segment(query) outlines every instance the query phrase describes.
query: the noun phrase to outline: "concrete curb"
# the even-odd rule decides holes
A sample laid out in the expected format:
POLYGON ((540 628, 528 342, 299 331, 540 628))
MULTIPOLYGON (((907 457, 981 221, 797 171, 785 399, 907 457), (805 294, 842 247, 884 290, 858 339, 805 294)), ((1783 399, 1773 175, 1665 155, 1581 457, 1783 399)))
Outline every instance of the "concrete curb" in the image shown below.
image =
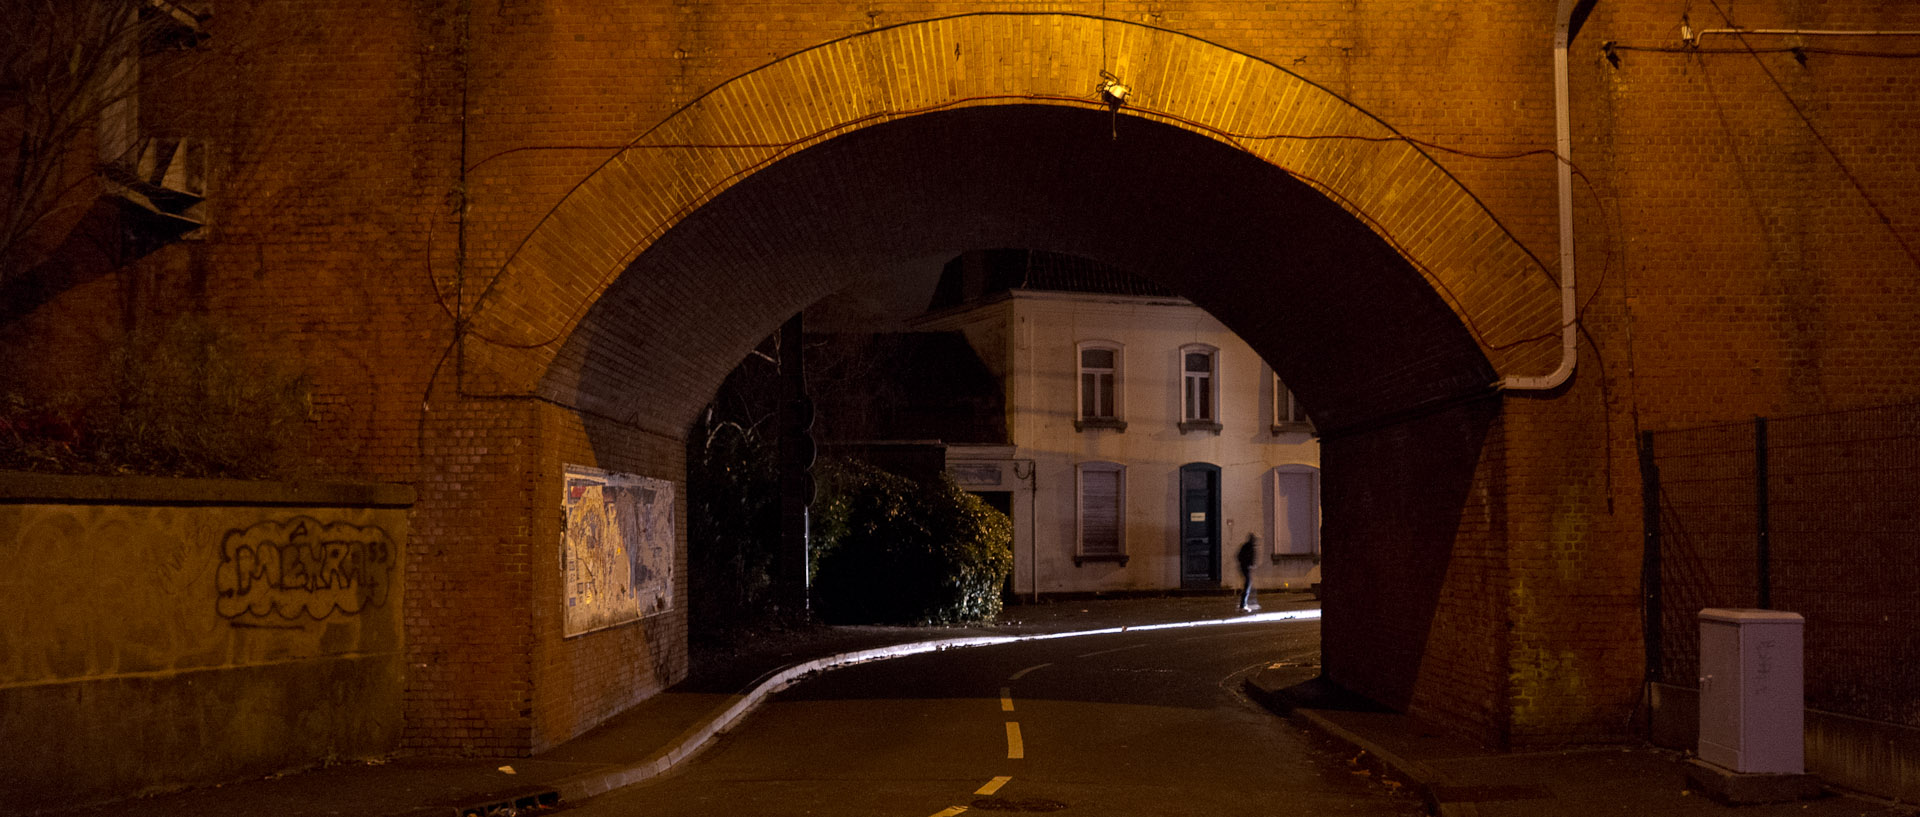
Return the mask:
POLYGON ((1438 803, 1434 789, 1451 784, 1446 776, 1426 764, 1399 755, 1366 738, 1343 727, 1312 709, 1294 709, 1289 716, 1296 723, 1363 753, 1369 758, 1362 763, 1405 783, 1421 797, 1430 812, 1441 817, 1478 817, 1479 809, 1471 803, 1438 803))
POLYGON ((1232 618, 1136 625, 1067 632, 1004 636, 979 636, 922 641, 832 655, 796 664, 763 677, 749 690, 703 722, 687 729, 670 745, 634 763, 583 773, 558 781, 554 785, 563 802, 581 800, 646 781, 667 772, 705 747, 712 739, 731 728, 771 696, 811 674, 869 662, 947 650, 1035 641, 1167 629, 1290 620, 1314 620, 1320 618, 1319 608, 1239 616, 1232 618))

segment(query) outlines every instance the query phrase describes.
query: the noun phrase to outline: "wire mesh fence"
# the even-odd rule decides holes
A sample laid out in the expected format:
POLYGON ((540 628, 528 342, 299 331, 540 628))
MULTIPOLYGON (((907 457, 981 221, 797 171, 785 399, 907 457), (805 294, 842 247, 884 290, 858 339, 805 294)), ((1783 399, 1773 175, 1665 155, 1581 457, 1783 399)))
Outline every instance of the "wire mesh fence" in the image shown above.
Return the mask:
POLYGON ((1649 513, 1649 612, 1660 626, 1649 628, 1650 676, 1688 687, 1698 678, 1698 611, 1710 607, 1769 607, 1804 615, 1807 705, 1825 711, 1920 727, 1920 403, 1645 434, 1642 454, 1658 513, 1649 513))

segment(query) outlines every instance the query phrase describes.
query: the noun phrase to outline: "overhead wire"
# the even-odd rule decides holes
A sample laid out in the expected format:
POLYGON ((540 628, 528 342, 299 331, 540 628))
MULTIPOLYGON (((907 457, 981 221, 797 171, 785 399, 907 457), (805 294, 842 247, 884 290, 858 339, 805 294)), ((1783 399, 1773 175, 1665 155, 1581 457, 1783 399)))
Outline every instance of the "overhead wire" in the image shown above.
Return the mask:
MULTIPOLYGON (((1893 239, 1917 269, 1920 269, 1920 256, 1902 234, 1879 203, 1808 115, 1797 99, 1793 96, 1752 46, 1745 33, 1737 30, 1733 33, 1752 57, 1756 65, 1790 107, 1872 212, 1886 228, 1893 239)), ((1727 11, 1721 7, 1719 0, 1708 0, 1717 13, 1726 21, 1729 27, 1736 27, 1727 11)))
MULTIPOLYGON (((775 150, 776 154, 755 164, 754 169, 763 166, 768 162, 796 146, 823 137, 828 133, 853 127, 864 122, 879 118, 891 118, 944 108, 979 100, 1023 98, 1037 100, 1054 100, 1083 103, 1088 101, 1083 98, 1062 97, 1055 95, 999 95, 986 97, 977 97, 972 100, 955 100, 930 106, 914 111, 881 111, 834 125, 817 133, 792 142, 783 143, 739 144, 735 145, 723 144, 702 145, 691 143, 672 144, 668 143, 657 143, 653 145, 642 145, 641 141, 658 130, 661 125, 656 124, 623 145, 615 146, 533 146, 510 149, 475 163, 471 167, 476 168, 498 156, 525 150, 556 149, 574 149, 607 150, 610 154, 600 163, 602 168, 613 161, 621 154, 628 150, 639 148, 661 149, 679 147, 749 148, 758 147, 775 150)), ((1449 148, 1435 143, 1408 139, 1398 133, 1391 125, 1337 92, 1322 86, 1310 79, 1299 75, 1286 68, 1251 55, 1245 56, 1272 65, 1275 69, 1295 76, 1298 80, 1314 87, 1351 106, 1367 117, 1377 122, 1388 131, 1394 131, 1395 135, 1391 137, 1360 137, 1354 134, 1354 138, 1377 138, 1381 141, 1403 141, 1413 146, 1415 150, 1425 154, 1427 147, 1468 156, 1481 156, 1487 158, 1508 158, 1495 155, 1481 154, 1449 148)), ((1435 163, 1442 173, 1455 183, 1466 196, 1480 206, 1494 224, 1513 241, 1520 250, 1531 259, 1539 273, 1551 282, 1555 280, 1547 269, 1546 264, 1499 219, 1467 186, 1442 165, 1435 163)), ((490 276, 486 287, 474 301, 475 306, 468 316, 460 321, 460 331, 464 333, 471 330, 471 316, 478 313, 479 309, 497 285, 506 271, 506 267, 519 253, 538 230, 537 226, 523 237, 507 255, 507 260, 490 276)), ((1176 121, 1191 128, 1216 134, 1226 138, 1227 132, 1217 128, 1166 112, 1145 110, 1133 104, 1128 107, 1138 113, 1144 113, 1169 121, 1176 121)), ((589 173, 574 183, 540 219, 541 224, 554 213, 562 203, 591 178, 595 173, 589 173)), ((506 342, 475 333, 478 337, 488 342, 521 348, 532 348, 545 346, 557 341, 561 333, 542 341, 519 343, 506 342)), ((737 172, 706 190, 692 201, 697 202, 704 201, 714 190, 740 176, 737 172)), ((1103 5, 1103 13, 1097 18, 1102 26, 1103 40, 1103 67, 1106 59, 1105 46, 1106 23, 1110 20, 1105 14, 1103 5)), ((1194 36, 1183 32, 1177 32, 1148 24, 1129 24, 1138 25, 1157 30, 1188 37, 1194 36)), ((682 106, 681 111, 687 110, 704 100, 710 91, 682 106)), ((986 13, 967 13, 939 19, 943 20, 974 16, 986 13)), ((819 49, 849 38, 842 38, 814 46, 819 49)), ((1117 122, 1118 106, 1109 106, 1117 122)), ((896 28, 909 24, 904 23, 885 27, 889 29, 896 28)), ((577 309, 569 319, 568 324, 580 313, 577 309)), ((1584 182, 1591 188, 1593 184, 1581 174, 1584 182)), ((1039 12, 1015 12, 1015 14, 1042 14, 1039 12)), ((1100 95, 1097 91, 1091 95, 1097 99, 1100 95)), ((1551 153, 1551 151, 1537 151, 1532 153, 1551 153)), ((873 33, 872 31, 849 37, 873 33)), ((1578 167, 1573 167, 1574 172, 1578 173, 1578 167)), ((1282 167, 1281 169, 1291 173, 1289 169, 1282 167)), ((1207 43, 1203 38, 1194 38, 1207 43)), ((647 242, 643 241, 638 246, 642 246, 647 242)), ((770 65, 781 60, 774 60, 770 65)), ((1560 157, 1564 162, 1567 157, 1560 157)), ((1529 342, 1523 339, 1520 343, 1529 342)), ((680 210, 684 213, 685 207, 680 210)), ((1429 155, 1428 160, 1433 161, 1429 155)))
MULTIPOLYGON (((1109 107, 1089 98, 1048 94, 1000 94, 959 98, 910 109, 878 111, 836 123, 794 139, 776 142, 683 142, 517 146, 491 154, 467 166, 470 173, 496 160, 519 153, 537 151, 603 151, 613 153, 607 161, 632 150, 768 150, 772 153, 721 178, 679 207, 635 245, 643 248, 723 188, 798 149, 859 126, 981 103, 1027 101, 1109 107)), ((1549 148, 1494 152, 1470 150, 1405 135, 1254 133, 1227 130, 1166 111, 1126 105, 1136 115, 1171 122, 1236 143, 1241 150, 1257 157, 1241 141, 1351 141, 1371 143, 1402 143, 1418 149, 1483 160, 1507 160, 1549 155, 1568 165, 1598 203, 1604 202, 1592 180, 1570 159, 1549 148)), ((1470 332, 1488 349, 1496 351, 1557 337, 1558 332, 1495 343, 1483 335, 1441 277, 1405 247, 1393 233, 1373 215, 1328 184, 1290 167, 1275 166, 1333 199, 1363 221, 1434 284, 1459 311, 1470 332)), ((471 319, 495 288, 517 248, 475 297, 466 332, 473 337, 502 348, 523 349, 543 348, 561 340, 567 330, 563 328, 543 339, 519 341, 491 336, 471 325, 471 319)), ((1542 261, 1515 238, 1515 243, 1533 260, 1535 269, 1550 281, 1554 280, 1542 261)), ((626 258, 594 283, 596 291, 631 258, 626 258)), ((578 304, 561 325, 572 326, 588 304, 578 304)), ((1489 209, 1487 217, 1512 237, 1512 231, 1489 209)))
POLYGON ((1920 51, 1878 51, 1838 48, 1823 46, 1783 46, 1763 48, 1714 48, 1683 45, 1675 46, 1641 45, 1609 41, 1602 45, 1603 52, 1612 51, 1720 55, 1771 54, 1786 54, 1801 55, 1810 54, 1892 59, 1909 59, 1920 58, 1920 51))

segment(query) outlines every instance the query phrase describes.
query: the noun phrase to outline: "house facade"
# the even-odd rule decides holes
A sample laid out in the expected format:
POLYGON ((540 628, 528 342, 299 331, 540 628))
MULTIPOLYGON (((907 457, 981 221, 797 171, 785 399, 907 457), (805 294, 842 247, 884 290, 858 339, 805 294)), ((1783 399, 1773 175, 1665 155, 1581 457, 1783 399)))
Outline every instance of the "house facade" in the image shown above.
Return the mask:
POLYGON ((948 444, 947 467, 961 485, 1010 510, 1016 526, 1014 591, 1020 595, 1238 587, 1236 554, 1248 534, 1259 536, 1255 581, 1261 589, 1305 589, 1319 578, 1319 447, 1309 420, 1276 375, 1247 344, 1202 309, 1147 282, 1070 257, 1016 249, 965 254, 947 268, 932 309, 915 328, 962 333, 1003 385, 1009 445, 948 444))

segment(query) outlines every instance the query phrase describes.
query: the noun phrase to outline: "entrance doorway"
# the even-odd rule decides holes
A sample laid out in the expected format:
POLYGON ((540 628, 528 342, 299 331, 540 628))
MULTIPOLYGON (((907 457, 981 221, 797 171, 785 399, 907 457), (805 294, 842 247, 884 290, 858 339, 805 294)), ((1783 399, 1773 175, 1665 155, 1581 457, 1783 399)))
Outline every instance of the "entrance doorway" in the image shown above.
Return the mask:
MULTIPOLYGON (((1012 491, 975 491, 974 494, 979 497, 989 506, 1011 518, 1014 516, 1013 495, 1012 491)), ((1015 577, 1015 571, 1009 570, 1003 586, 1003 598, 1010 600, 1016 598, 1015 577)))
POLYGON ((1194 463, 1180 467, 1181 587, 1186 588, 1212 588, 1220 585, 1220 533, 1219 520, 1220 498, 1220 467, 1205 463, 1194 463))

